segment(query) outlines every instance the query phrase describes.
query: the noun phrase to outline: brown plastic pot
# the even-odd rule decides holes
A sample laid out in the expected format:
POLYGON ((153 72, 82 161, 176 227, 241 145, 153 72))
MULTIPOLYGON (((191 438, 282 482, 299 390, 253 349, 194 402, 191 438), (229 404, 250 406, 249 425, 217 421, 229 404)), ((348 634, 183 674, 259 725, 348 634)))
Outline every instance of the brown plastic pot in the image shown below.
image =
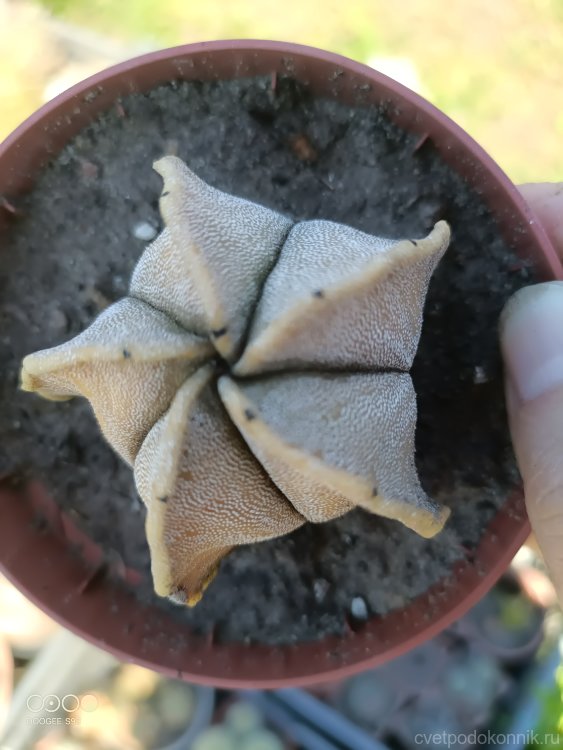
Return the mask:
POLYGON ((8 642, 0 631, 0 739, 3 735, 5 725, 9 710, 13 687, 13 679, 14 665, 13 656, 8 642))
MULTIPOLYGON (((166 613, 138 602, 133 593, 135 571, 115 570, 129 584, 118 588, 100 568, 101 551, 81 534, 48 497, 44 488, 37 483, 21 488, 0 490, 0 563, 7 576, 38 605, 71 630, 120 657, 190 681, 229 687, 274 687, 309 684, 339 678, 390 660, 433 636, 462 615, 492 587, 530 531, 521 490, 515 487, 487 529, 472 560, 460 561, 451 574, 456 585, 442 581, 403 608, 370 620, 360 631, 315 642, 282 647, 222 645, 190 633, 166 613), (49 522, 38 530, 37 512, 48 516, 49 522), (76 543, 82 547, 82 556, 75 555, 76 543)), ((492 160, 463 130, 419 96, 370 68, 334 54, 288 43, 257 41, 222 41, 189 45, 152 53, 116 66, 90 78, 54 99, 24 122, 0 147, 0 194, 9 199, 30 188, 39 170, 78 132, 123 95, 145 91, 172 80, 206 80, 289 73, 308 86, 315 95, 335 98, 347 103, 387 103, 390 119, 419 138, 421 143, 430 139, 445 161, 478 190, 495 217, 505 241, 521 256, 532 261, 540 279, 563 278, 563 269, 550 242, 513 184, 492 160)))

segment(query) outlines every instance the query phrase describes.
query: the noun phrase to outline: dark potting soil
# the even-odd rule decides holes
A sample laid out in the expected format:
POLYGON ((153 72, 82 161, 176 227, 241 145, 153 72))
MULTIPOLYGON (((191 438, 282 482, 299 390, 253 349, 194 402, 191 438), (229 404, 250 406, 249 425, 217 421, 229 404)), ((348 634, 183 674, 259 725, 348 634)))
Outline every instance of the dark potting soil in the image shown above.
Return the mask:
POLYGON ((106 552, 145 574, 137 595, 154 599, 200 633, 213 629, 220 640, 290 643, 342 632, 352 609, 361 615, 362 597, 370 615, 398 608, 452 572, 453 562, 469 555, 517 479, 506 423, 497 337, 497 319, 507 296, 529 281, 530 273, 500 238, 494 221, 478 195, 440 160, 430 141, 416 149, 417 139, 389 124, 383 107, 350 108, 327 100, 313 100, 290 79, 280 79, 274 92, 269 78, 222 83, 173 83, 143 95, 132 95, 79 134, 42 174, 34 190, 17 204, 22 216, 15 221, 0 254, 0 359, 1 363, 0 473, 40 477, 61 506, 106 552), (418 397, 417 462, 423 485, 430 495, 453 509, 445 530, 432 540, 423 539, 401 525, 358 510, 330 523, 306 526, 285 538, 237 549, 225 561, 201 603, 191 611, 159 599, 152 593, 142 505, 137 496, 130 471, 104 442, 87 403, 81 399, 56 404, 18 390, 19 367, 25 354, 61 343, 86 328, 103 308, 126 294, 130 275, 146 243, 135 238, 134 229, 141 221, 162 228, 157 205, 162 181, 150 168, 154 158, 177 152, 204 180, 221 189, 267 205, 298 219, 327 218, 387 237, 423 237, 440 217, 451 222, 453 241, 432 280, 426 306, 424 328, 413 372, 418 397))

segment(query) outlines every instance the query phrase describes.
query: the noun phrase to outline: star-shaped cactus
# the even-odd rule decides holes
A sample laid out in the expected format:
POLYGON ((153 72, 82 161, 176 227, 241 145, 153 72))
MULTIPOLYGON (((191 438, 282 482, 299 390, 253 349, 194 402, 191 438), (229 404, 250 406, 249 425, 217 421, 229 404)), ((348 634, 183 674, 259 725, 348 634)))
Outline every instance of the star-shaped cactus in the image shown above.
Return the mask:
POLYGON ((177 157, 165 157, 154 164, 165 183, 159 204, 166 228, 142 255, 132 277, 129 296, 105 310, 86 331, 65 344, 24 358, 21 387, 56 400, 82 395, 90 401, 105 437, 133 470, 137 487, 147 509, 146 527, 156 593, 192 605, 198 601, 224 556, 234 547, 284 535, 308 521, 322 522, 341 516, 355 506, 401 522, 427 538, 440 531, 450 512, 429 499, 419 484, 414 461, 416 398, 409 371, 418 345, 424 300, 431 274, 449 243, 448 224, 440 221, 425 239, 386 240, 325 220, 295 222, 267 208, 221 192, 204 183, 177 157))

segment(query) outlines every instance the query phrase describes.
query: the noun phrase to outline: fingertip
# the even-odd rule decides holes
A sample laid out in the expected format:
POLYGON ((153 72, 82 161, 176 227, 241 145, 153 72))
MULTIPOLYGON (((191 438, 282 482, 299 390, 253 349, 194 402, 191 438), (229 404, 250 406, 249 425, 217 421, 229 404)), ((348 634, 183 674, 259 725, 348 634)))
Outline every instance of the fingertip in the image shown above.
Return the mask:
POLYGON ((509 380, 514 387, 517 397, 524 402, 530 401, 550 391, 563 385, 563 282, 555 281, 523 288, 510 299, 504 309, 500 321, 500 333, 501 347, 509 380))

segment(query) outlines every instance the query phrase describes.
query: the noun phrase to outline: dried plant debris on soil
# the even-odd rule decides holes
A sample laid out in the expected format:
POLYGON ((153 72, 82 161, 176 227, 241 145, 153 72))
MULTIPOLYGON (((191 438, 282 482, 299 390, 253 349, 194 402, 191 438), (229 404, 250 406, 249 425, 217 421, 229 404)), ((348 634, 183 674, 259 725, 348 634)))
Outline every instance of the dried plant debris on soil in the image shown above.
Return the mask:
POLYGON ((517 477, 507 431, 496 329, 499 313, 507 297, 531 278, 499 236, 495 222, 477 195, 440 160, 429 140, 419 149, 416 136, 406 135, 387 120, 384 107, 347 107, 333 101, 313 99, 290 79, 281 79, 273 92, 269 77, 219 83, 175 83, 129 97, 79 134, 43 173, 34 191, 21 200, 0 258, 0 355, 2 362, 0 433, 0 473, 39 477, 48 485, 58 503, 112 557, 118 556, 145 575, 137 594, 145 600, 153 599, 198 632, 213 631, 220 640, 290 643, 343 632, 354 598, 363 598, 369 613, 381 614, 400 607, 451 572, 454 561, 469 556, 517 477), (298 219, 325 218, 374 234, 392 237, 424 236, 438 219, 447 219, 453 230, 452 244, 431 281, 420 345, 412 373, 418 396, 417 464, 423 486, 432 497, 453 509, 445 530, 432 540, 423 539, 400 524, 357 510, 327 524, 307 525, 287 537, 235 550, 225 561, 203 601, 193 609, 177 607, 153 595, 144 525, 144 509, 136 495, 131 472, 105 443, 85 400, 54 403, 17 391, 20 360, 30 352, 61 343, 86 328, 101 310, 127 293, 129 277, 146 243, 135 230, 143 222, 160 229, 158 202, 160 182, 150 163, 167 152, 180 155, 199 176, 219 189, 254 200, 298 219))

